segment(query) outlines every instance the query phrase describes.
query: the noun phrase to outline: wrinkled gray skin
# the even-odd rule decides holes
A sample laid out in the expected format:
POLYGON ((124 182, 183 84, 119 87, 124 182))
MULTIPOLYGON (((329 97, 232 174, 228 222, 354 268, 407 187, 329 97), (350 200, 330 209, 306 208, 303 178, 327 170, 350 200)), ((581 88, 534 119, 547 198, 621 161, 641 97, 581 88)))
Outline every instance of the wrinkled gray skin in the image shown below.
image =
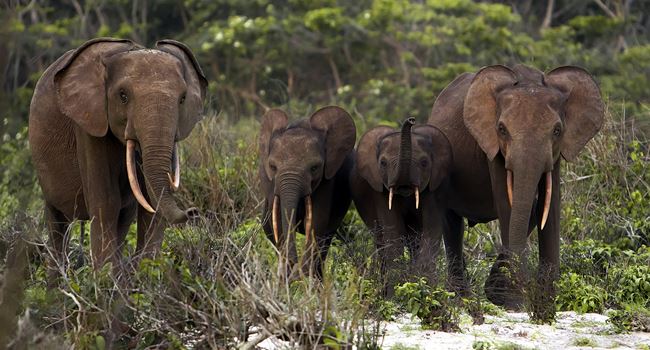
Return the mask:
POLYGON ((429 125, 414 125, 414 118, 405 121, 400 131, 386 126, 381 126, 371 129, 362 136, 355 154, 355 164, 350 180, 353 198, 356 207, 362 219, 375 235, 382 268, 382 274, 386 280, 386 293, 392 294, 397 272, 395 260, 402 256, 405 245, 409 247, 411 259, 415 264, 418 274, 434 273, 434 259, 439 251, 443 221, 441 217, 439 189, 445 186, 452 160, 450 144, 442 132, 429 125), (392 187, 394 192, 392 204, 389 209, 389 192, 392 187), (415 190, 419 190, 419 205, 416 209, 415 190))
POLYGON ((181 223, 197 213, 196 209, 180 210, 171 194, 168 173, 172 172, 172 152, 174 143, 187 137, 200 117, 207 82, 193 54, 184 44, 169 40, 159 41, 154 49, 145 49, 128 40, 100 38, 85 43, 77 49, 67 52, 48 68, 38 82, 31 102, 29 121, 29 139, 32 157, 45 200, 45 214, 50 233, 50 243, 58 260, 62 261, 68 226, 73 220, 93 220, 90 233, 93 265, 97 269, 109 260, 117 265, 128 228, 137 215, 137 251, 152 255, 160 247, 164 226, 168 223, 181 223), (155 216, 146 211, 136 202, 127 177, 125 144, 128 139, 137 142, 137 175, 143 193, 152 207, 157 209, 155 216))
POLYGON ((460 242, 454 246, 462 253, 463 216, 471 223, 486 222, 498 218, 501 233, 502 251, 486 283, 486 294, 493 303, 515 307, 521 303, 521 296, 513 288, 512 281, 499 272, 499 266, 508 266, 509 257, 519 256, 527 251, 527 236, 536 226, 540 228, 546 192, 546 174, 550 173, 552 181, 552 192, 547 222, 544 228, 538 229, 540 273, 551 275, 543 284, 552 291, 552 282, 558 276, 560 229, 560 157, 573 161, 585 145, 601 128, 604 116, 604 107, 598 86, 589 73, 582 68, 571 66, 559 67, 545 74, 536 69, 521 65, 510 68, 498 65, 483 68, 476 74, 465 73, 456 78, 438 97, 433 107, 429 123, 443 131, 451 143, 454 161, 452 165, 446 225, 450 235, 460 242), (508 169, 513 174, 512 207, 508 201, 506 175, 508 169))
POLYGON ((259 140, 259 153, 260 161, 259 174, 262 191, 265 197, 263 216, 263 227, 269 239, 276 244, 288 269, 292 269, 298 261, 295 243, 295 232, 305 232, 306 207, 305 202, 307 197, 311 197, 313 210, 313 234, 311 244, 306 250, 306 257, 303 261, 302 269, 308 274, 315 273, 318 277, 322 277, 322 264, 325 260, 330 243, 345 215, 351 202, 349 186, 349 175, 352 165, 352 152, 356 137, 356 130, 351 117, 345 110, 335 106, 328 106, 317 111, 310 117, 289 124, 287 114, 280 109, 271 109, 263 116, 259 140), (278 242, 275 241, 272 224, 272 209, 275 196, 279 204, 278 222, 278 242))

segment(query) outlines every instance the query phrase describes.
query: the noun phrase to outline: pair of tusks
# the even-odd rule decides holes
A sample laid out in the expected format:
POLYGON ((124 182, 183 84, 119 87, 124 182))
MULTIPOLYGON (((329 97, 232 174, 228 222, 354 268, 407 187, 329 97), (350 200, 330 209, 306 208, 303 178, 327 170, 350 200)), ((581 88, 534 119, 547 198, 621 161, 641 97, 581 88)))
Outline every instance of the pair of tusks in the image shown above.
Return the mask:
MULTIPOLYGON (((313 222, 313 218, 312 201, 310 196, 305 196, 305 209, 306 213, 305 220, 305 247, 309 248, 311 237, 313 235, 312 228, 313 222)), ((272 208, 272 226, 275 242, 277 245, 279 242, 279 221, 278 216, 280 208, 278 204, 279 200, 279 196, 275 195, 272 208)))
MULTIPOLYGON (((126 162, 127 166, 127 171, 130 187, 138 203, 146 210, 151 213, 155 213, 154 209, 148 202, 142 193, 137 177, 135 162, 135 148, 136 144, 134 140, 127 140, 126 162)), ((174 143, 172 158, 174 175, 174 179, 169 173, 167 173, 171 189, 175 191, 180 185, 180 163, 176 143, 174 143)))
MULTIPOLYGON (((540 229, 544 229, 545 225, 547 221, 550 208, 551 197, 552 193, 552 177, 551 172, 545 172, 545 180, 546 184, 545 189, 546 189, 545 194, 544 204, 542 218, 541 222, 540 229)), ((511 170, 507 170, 507 193, 510 206, 512 207, 513 189, 513 176, 511 170)))
MULTIPOLYGON (((415 208, 418 209, 419 209, 419 187, 417 186, 414 187, 415 201, 415 208)), ((389 190, 389 197, 388 206, 389 210, 392 210, 392 203, 394 192, 394 187, 390 187, 389 190)))

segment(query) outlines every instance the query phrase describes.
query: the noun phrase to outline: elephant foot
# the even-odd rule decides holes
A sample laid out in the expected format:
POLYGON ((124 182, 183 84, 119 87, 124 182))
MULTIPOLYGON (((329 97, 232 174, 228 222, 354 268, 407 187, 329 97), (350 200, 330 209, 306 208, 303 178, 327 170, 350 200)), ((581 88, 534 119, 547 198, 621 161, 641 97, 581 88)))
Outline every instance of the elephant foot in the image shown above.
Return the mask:
POLYGON ((490 274, 485 284, 485 293, 488 300, 494 304, 511 310, 522 311, 524 302, 521 286, 517 283, 517 278, 511 267, 511 263, 500 256, 491 268, 490 274))

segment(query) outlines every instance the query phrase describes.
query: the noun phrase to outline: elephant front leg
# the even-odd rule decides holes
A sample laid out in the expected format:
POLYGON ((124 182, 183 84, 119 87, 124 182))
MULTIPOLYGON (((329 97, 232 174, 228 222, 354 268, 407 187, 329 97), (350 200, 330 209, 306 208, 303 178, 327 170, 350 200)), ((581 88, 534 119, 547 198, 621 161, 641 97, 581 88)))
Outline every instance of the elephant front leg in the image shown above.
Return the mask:
POLYGON ((448 283, 451 289, 458 291, 464 294, 469 293, 470 289, 465 276, 465 262, 463 252, 464 221, 462 217, 449 210, 444 217, 444 227, 443 225, 448 276, 448 283))
POLYGON ((66 234, 68 231, 69 223, 67 219, 62 213, 52 206, 46 203, 45 208, 45 217, 48 225, 49 237, 50 258, 48 262, 48 278, 47 283, 49 287, 54 287, 58 276, 65 271, 67 262, 66 253, 66 248, 69 238, 66 234))
POLYGON ((444 218, 441 211, 437 207, 434 199, 432 195, 423 196, 422 207, 420 214, 422 225, 422 229, 421 238, 417 255, 417 259, 415 264, 418 274, 427 276, 431 283, 435 283, 438 277, 436 264, 440 249, 442 237, 444 218))
POLYGON ((147 258, 154 258, 161 248, 164 234, 165 224, 164 220, 159 213, 150 213, 138 204, 137 225, 137 238, 136 255, 138 259, 147 258))
POLYGON ((374 229, 377 242, 378 255, 380 259, 380 273, 383 278, 384 288, 384 294, 389 297, 394 294, 394 288, 397 283, 402 280, 404 273, 400 267, 403 264, 401 260, 404 253, 404 245, 403 236, 405 229, 404 223, 394 218, 391 221, 389 216, 389 220, 377 220, 374 229))

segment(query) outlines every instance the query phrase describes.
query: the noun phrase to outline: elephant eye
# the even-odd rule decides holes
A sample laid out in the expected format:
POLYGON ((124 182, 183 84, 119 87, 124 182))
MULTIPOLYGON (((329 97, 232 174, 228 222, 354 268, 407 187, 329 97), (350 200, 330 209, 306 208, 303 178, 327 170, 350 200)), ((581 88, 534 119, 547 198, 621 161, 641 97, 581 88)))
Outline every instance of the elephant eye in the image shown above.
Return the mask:
POLYGON ((553 133, 553 135, 557 137, 558 136, 560 136, 562 129, 561 131, 561 127, 560 125, 556 125, 554 128, 553 133))
POLYGON ((507 129, 503 123, 499 122, 497 129, 498 129, 499 134, 503 136, 507 136, 508 134, 508 133, 507 129))
POLYGON ((120 99, 122 104, 126 104, 128 101, 128 97, 126 93, 122 90, 121 89, 119 93, 120 99))
POLYGON ((180 104, 183 104, 185 101, 185 95, 183 95, 180 99, 180 104))
POLYGON ((277 171, 277 167, 275 165, 271 164, 269 167, 272 172, 276 172, 277 171))
POLYGON ((381 159, 380 161, 380 165, 383 169, 384 168, 387 166, 387 163, 385 159, 381 159))
POLYGON ((426 168, 428 165, 428 160, 425 158, 424 158, 420 160, 420 165, 422 168, 426 168))
POLYGON ((312 165, 314 166, 311 166, 310 170, 313 174, 314 173, 319 169, 319 166, 317 165, 312 165))

